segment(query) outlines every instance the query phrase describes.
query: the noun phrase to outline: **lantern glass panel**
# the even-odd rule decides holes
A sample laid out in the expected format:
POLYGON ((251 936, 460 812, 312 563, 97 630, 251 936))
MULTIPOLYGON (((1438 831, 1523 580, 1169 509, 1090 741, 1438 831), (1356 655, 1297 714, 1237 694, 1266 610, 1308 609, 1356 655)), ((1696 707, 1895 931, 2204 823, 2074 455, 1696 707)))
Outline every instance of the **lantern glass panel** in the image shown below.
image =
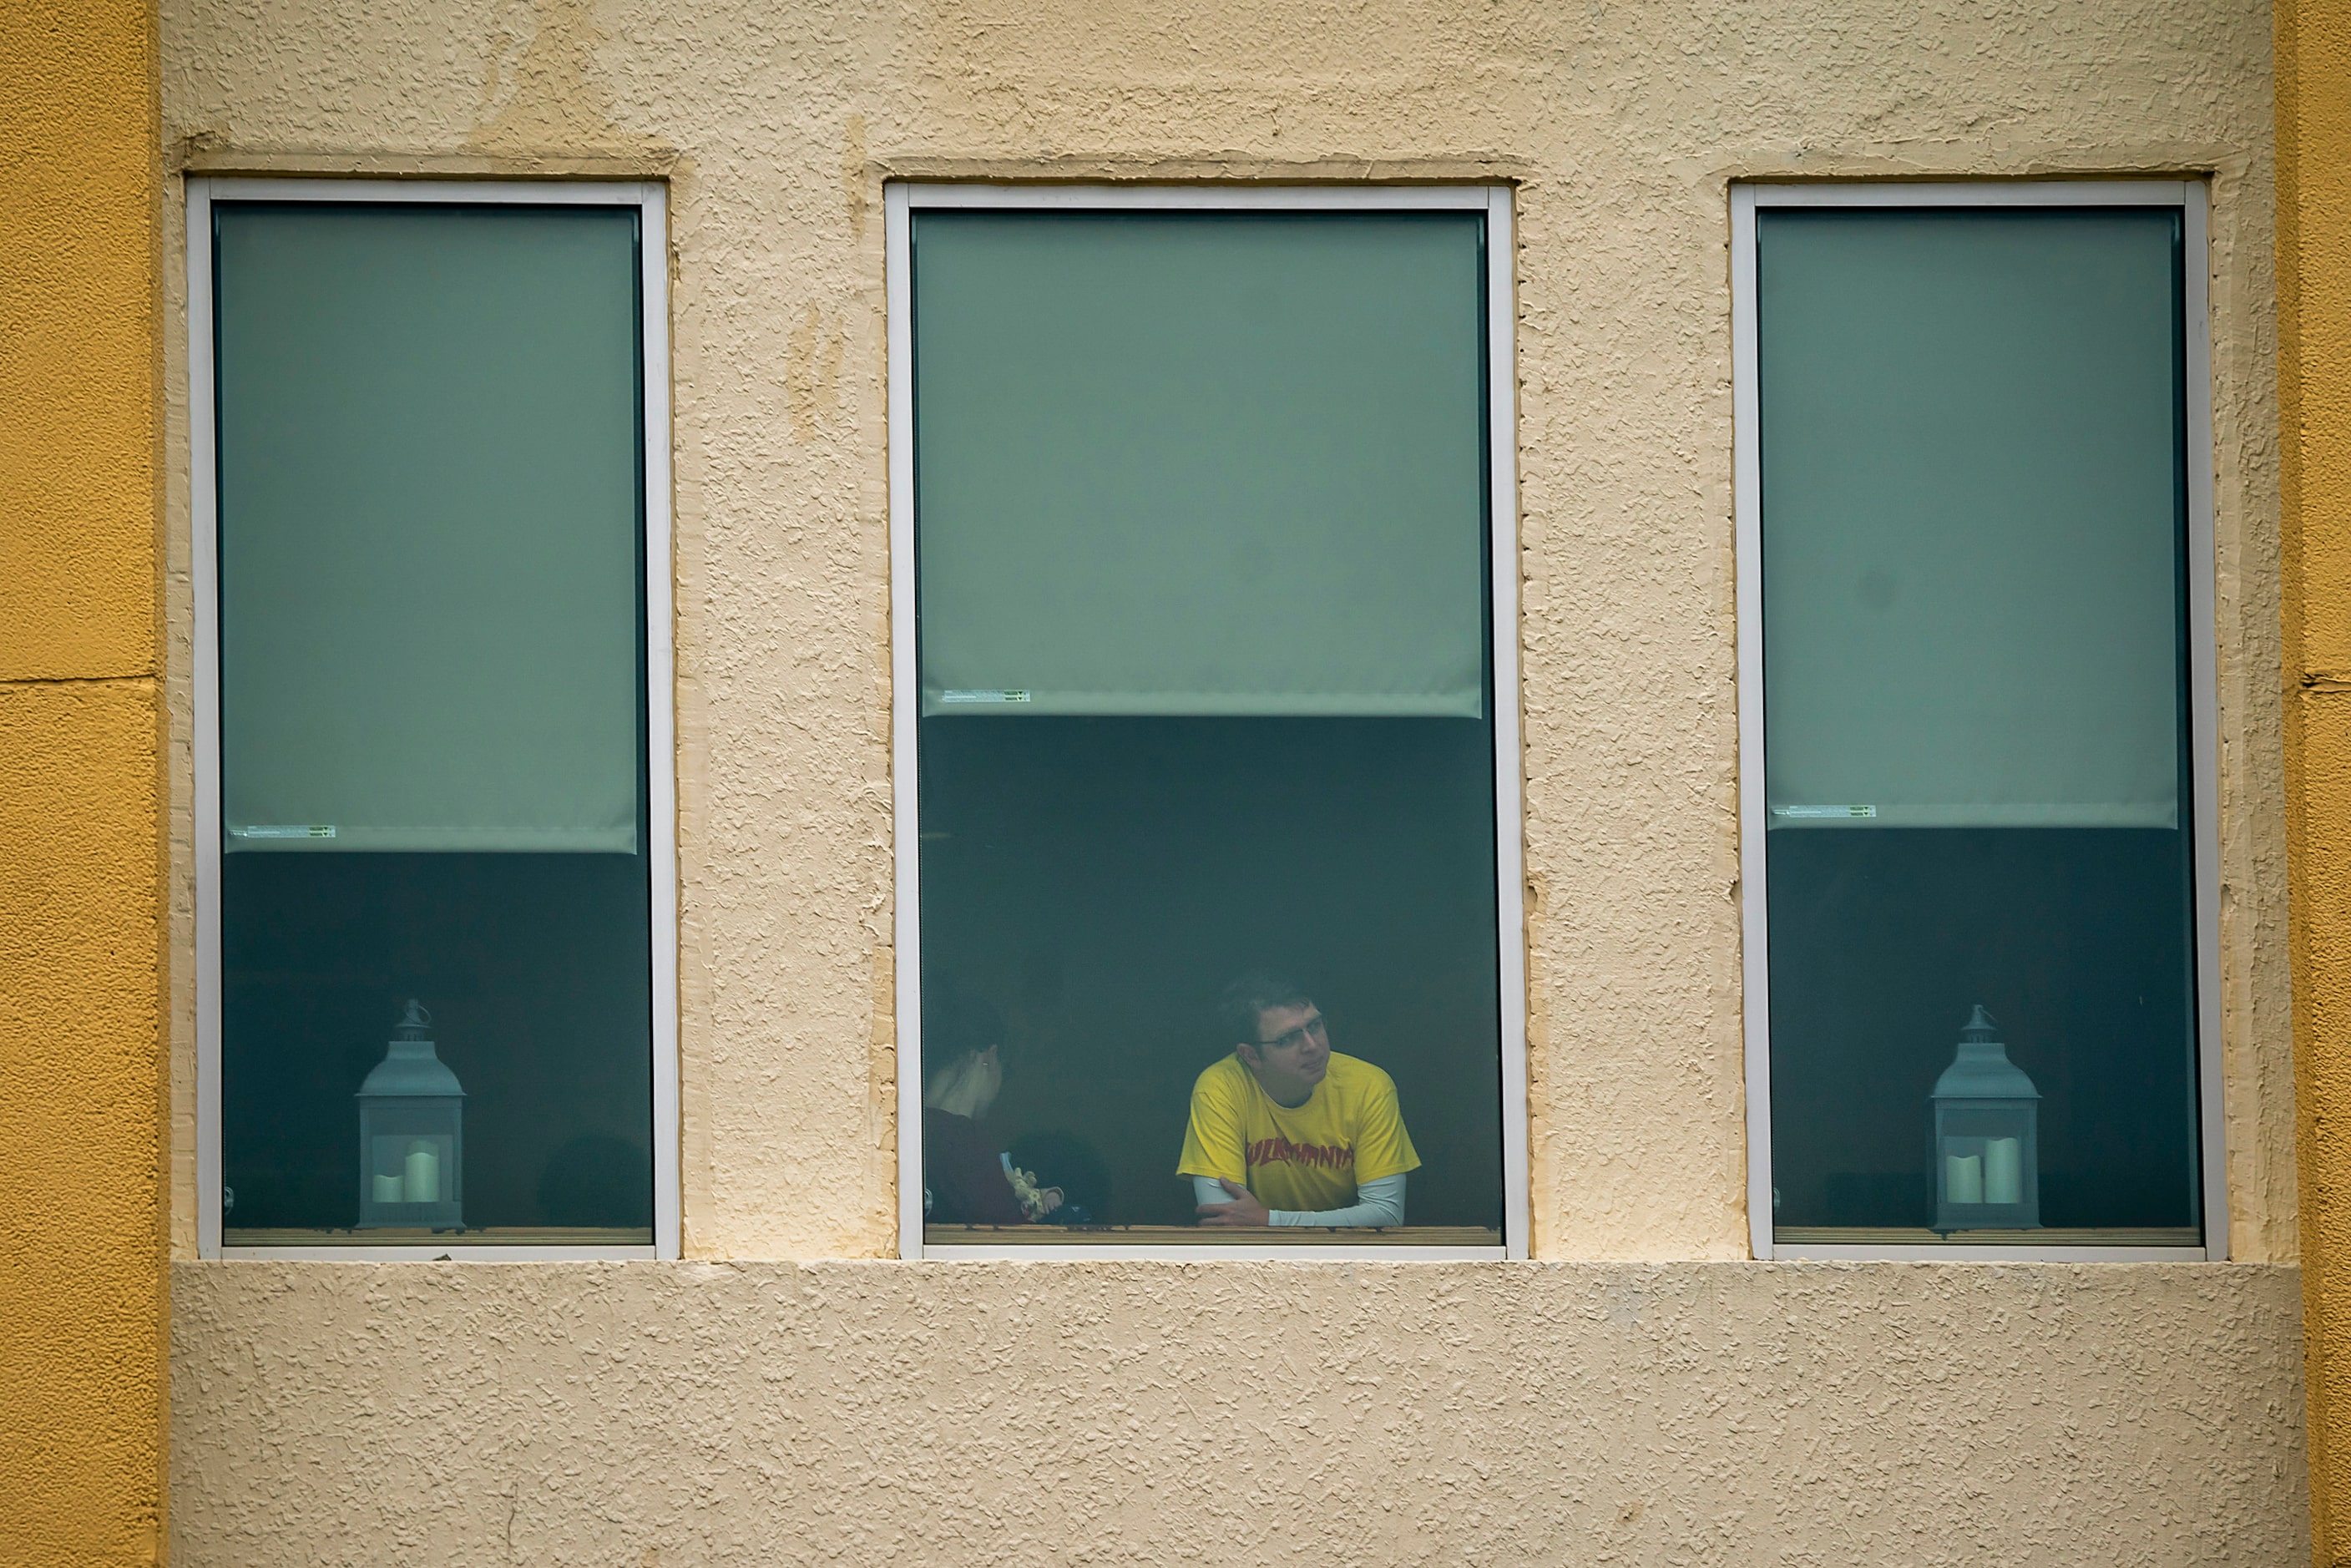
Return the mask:
POLYGON ((1938 1183, 1936 1228, 1939 1233, 1970 1229, 2030 1229, 2039 1228, 2038 1174, 2035 1155, 2034 1113, 2031 1108, 1952 1106, 1938 1112, 1934 1176, 1938 1183))
POLYGON ((448 1190, 453 1198, 456 1191, 454 1135, 420 1136, 405 1133, 390 1136, 379 1134, 373 1137, 371 1164, 377 1183, 401 1183, 403 1188, 397 1198, 380 1191, 376 1200, 431 1204, 444 1200, 443 1173, 449 1173, 448 1190))

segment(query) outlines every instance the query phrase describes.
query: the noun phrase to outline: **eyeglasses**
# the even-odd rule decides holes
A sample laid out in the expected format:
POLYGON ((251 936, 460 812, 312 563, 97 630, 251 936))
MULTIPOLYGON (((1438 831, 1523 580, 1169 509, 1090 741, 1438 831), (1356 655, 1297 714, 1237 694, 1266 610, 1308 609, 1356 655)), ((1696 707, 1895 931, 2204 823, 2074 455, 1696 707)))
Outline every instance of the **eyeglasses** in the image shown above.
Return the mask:
POLYGON ((1319 1041, 1327 1040, 1326 1020, 1318 1015, 1305 1022, 1269 1040, 1261 1040, 1255 1042, 1259 1051, 1293 1049, 1301 1045, 1310 1037, 1319 1041))

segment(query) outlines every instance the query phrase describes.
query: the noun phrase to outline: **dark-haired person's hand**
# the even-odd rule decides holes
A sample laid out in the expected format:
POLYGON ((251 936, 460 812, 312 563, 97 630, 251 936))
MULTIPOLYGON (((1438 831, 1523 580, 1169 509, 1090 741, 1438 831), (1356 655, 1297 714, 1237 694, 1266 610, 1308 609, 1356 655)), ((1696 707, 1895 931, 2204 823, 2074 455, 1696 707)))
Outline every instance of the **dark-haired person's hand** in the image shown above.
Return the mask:
POLYGON ((1228 1179, 1219 1178, 1220 1185, 1235 1200, 1229 1203, 1199 1205, 1196 1210, 1202 1227, 1266 1227, 1270 1222, 1269 1212, 1264 1205, 1246 1187, 1228 1179))

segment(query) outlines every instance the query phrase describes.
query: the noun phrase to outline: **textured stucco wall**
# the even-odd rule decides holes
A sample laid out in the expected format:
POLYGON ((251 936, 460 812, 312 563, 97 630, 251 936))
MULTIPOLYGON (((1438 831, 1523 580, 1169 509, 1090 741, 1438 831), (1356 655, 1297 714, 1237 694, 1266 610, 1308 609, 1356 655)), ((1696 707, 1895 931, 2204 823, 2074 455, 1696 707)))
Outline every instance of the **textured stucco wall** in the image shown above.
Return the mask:
MULTIPOLYGON (((870 5, 633 0, 166 0, 164 136, 184 167, 238 172, 661 174, 672 183, 685 1249, 697 1259, 872 1259, 895 1248, 881 185, 889 175, 1506 179, 1516 183, 1534 1240, 1543 1258, 1620 1260, 1614 1267, 685 1265, 625 1270, 182 1264, 176 1327, 179 1542, 191 1561, 239 1561, 273 1522, 287 1559, 361 1560, 368 1539, 454 1558, 513 1526, 517 1556, 674 1560, 653 1523, 674 1520, 685 1556, 1010 1553, 1265 1556, 1333 1543, 1395 1557, 1422 1531, 1437 1557, 1620 1552, 1629 1559, 2289 1561, 2304 1542, 2292 1270, 1947 1267, 1808 1271, 1727 1264, 1745 1252, 1737 865, 1727 182, 1740 175, 2210 174, 2221 691, 2225 1051, 2232 1242, 2241 1260, 2292 1260, 2297 1238, 2279 730, 2270 13, 2255 0, 1698 0, 1677 8, 1602 0, 976 0, 870 5), (1307 1505, 1255 1479, 1216 1489, 1207 1468, 1303 1453, 1307 1505), (1611 1290, 1683 1301, 1620 1339, 1611 1290)), ((185 371, 170 372, 175 954, 189 952, 185 371)), ((191 997, 175 968, 177 1246, 193 1247, 191 997)))
POLYGON ((2229 1119, 2235 1251, 2246 1259, 2293 1257, 2292 1093, 2279 797, 2269 12, 2252 0, 2168 0, 2128 9, 2077 3, 1583 5, 997 4, 845 7, 491 0, 172 0, 164 12, 166 138, 197 168, 548 172, 560 159, 672 178, 685 1230, 692 1254, 882 1255, 894 1247, 881 182, 887 173, 1507 177, 1520 182, 1519 342, 1536 1244, 1547 1256, 1729 1257, 1745 1251, 1737 894, 1726 180, 1735 174, 2213 171, 2229 1119))
POLYGON ((0 1230, 0 1562, 21 1565, 148 1563, 160 1541, 163 1469, 164 1245, 162 739, 158 622, 158 155, 152 8, 141 0, 88 4, 0 4, 0 1168, 6 1171, 8 1222, 0 1230))
POLYGON ((2289 1267, 1620 1264, 1265 1266, 837 1264, 177 1266, 173 1445, 186 1464, 174 1500, 175 1562, 204 1565, 570 1563, 606 1564, 1356 1563, 1842 1564, 2294 1564, 2305 1557, 2295 1270, 2289 1267))
POLYGON ((2294 0, 2278 10, 2279 251, 2286 770, 2294 868, 2293 913, 2306 1326, 2309 1344, 2314 1521, 2321 1563, 2351 1563, 2351 1149, 2341 1131, 2351 1116, 2351 5, 2337 0, 2294 0))

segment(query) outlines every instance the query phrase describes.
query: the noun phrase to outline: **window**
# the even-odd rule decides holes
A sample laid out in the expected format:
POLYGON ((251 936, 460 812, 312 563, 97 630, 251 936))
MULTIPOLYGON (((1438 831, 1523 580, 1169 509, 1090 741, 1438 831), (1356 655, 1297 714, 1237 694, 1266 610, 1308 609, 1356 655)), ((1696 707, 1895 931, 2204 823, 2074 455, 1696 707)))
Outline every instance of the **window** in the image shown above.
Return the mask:
POLYGON ((375 1256, 674 1256, 674 896, 666 593, 657 570, 667 555, 662 195, 657 188, 191 181, 190 257, 196 525, 201 1241, 206 1254, 327 1247, 375 1256))
POLYGON ((1524 1250, 1522 1038, 1506 198, 1489 190, 1249 191, 898 185, 889 194, 904 1248, 941 1257, 1026 1249, 1438 1249, 1476 1256, 1524 1250))
POLYGON ((2064 1256, 2226 1256, 2219 1176, 2210 489, 2201 186, 2156 183, 1981 187, 1742 187, 1735 193, 1743 830, 1753 1241, 1759 1256, 2053 1252, 2064 1256))

